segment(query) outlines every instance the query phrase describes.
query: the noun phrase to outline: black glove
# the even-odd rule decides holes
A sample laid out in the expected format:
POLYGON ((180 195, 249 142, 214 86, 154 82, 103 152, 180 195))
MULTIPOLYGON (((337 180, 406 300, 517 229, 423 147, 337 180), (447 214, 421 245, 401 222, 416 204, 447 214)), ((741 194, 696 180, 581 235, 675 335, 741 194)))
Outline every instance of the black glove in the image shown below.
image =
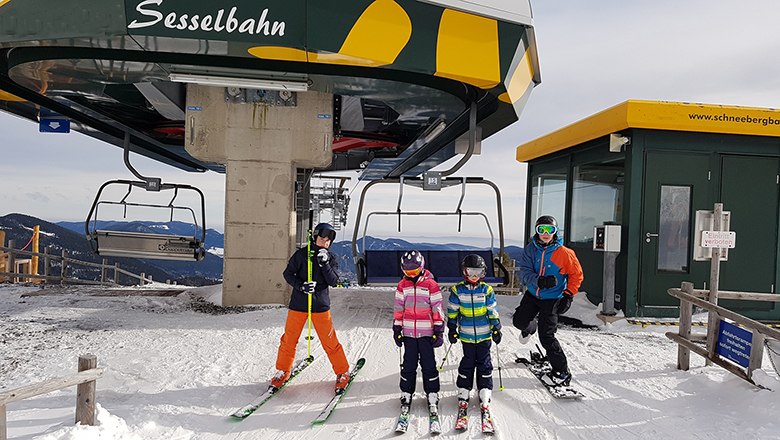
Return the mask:
POLYGON ((566 313, 570 308, 573 301, 573 294, 568 291, 563 291, 563 297, 559 299, 556 308, 556 313, 559 315, 566 313))
POLYGON ((402 333, 402 327, 399 325, 393 325, 394 340, 395 344, 400 348, 403 344, 404 337, 402 333))
POLYGON ((502 333, 500 329, 501 328, 494 328, 491 336, 494 343, 498 345, 501 341, 502 337, 502 333))
POLYGON ((323 248, 318 251, 317 257, 317 261, 319 266, 322 267, 329 261, 330 257, 328 250, 324 248, 323 248))
POLYGON ((551 275, 549 276, 542 276, 538 277, 537 286, 541 289, 546 289, 554 287, 557 285, 557 279, 555 276, 551 275))
POLYGON ((305 293, 309 295, 311 295, 315 293, 316 281, 312 281, 310 282, 304 282, 302 285, 301 290, 305 293))
POLYGON ((459 337, 457 333, 456 328, 450 327, 448 333, 448 338, 450 342, 450 343, 454 344, 458 342, 459 337))
POLYGON ((432 338, 432 346, 433 348, 437 348, 442 346, 444 342, 444 338, 443 333, 435 333, 432 338))

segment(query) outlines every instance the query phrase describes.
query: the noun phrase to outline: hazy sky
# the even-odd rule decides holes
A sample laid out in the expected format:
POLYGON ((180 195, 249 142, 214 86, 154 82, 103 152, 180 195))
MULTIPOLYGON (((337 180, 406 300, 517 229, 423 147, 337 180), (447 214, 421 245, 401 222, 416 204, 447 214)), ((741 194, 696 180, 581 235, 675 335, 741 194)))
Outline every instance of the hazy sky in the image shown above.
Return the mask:
MULTIPOLYGON (((780 104, 780 25, 780 1, 764 0, 746 2, 690 0, 683 1, 549 0, 532 2, 541 69, 542 84, 535 89, 519 122, 484 141, 482 155, 474 158, 456 175, 485 177, 500 186, 503 198, 504 226, 507 241, 518 243, 524 238, 525 166, 514 160, 516 146, 629 99, 663 100, 777 108, 780 104)), ((76 133, 68 135, 40 134, 35 124, 0 113, 1 146, 0 169, 3 185, 0 194, 0 216, 17 211, 50 220, 84 220, 98 187, 108 179, 133 178, 123 165, 122 150, 76 133)), ((162 180, 196 185, 207 194, 207 226, 223 230, 224 176, 216 173, 195 174, 179 171, 133 155, 130 162, 144 175, 161 175, 162 180)), ((411 237, 458 236, 456 219, 439 217, 404 218, 400 235, 396 230, 396 218, 372 218, 368 230, 369 235, 411 237)), ((454 211, 460 195, 459 190, 425 193, 406 187, 402 209, 454 211)), ((462 208, 466 211, 483 211, 490 215, 494 234, 498 234, 492 190, 469 190, 462 208)), ((365 210, 395 211, 397 203, 397 188, 381 185, 372 189, 365 210)), ((488 236, 484 221, 464 221, 464 236, 488 236)), ((342 237, 351 236, 361 186, 353 189, 348 229, 342 237)), ((350 187, 356 186, 356 172, 343 172, 353 178, 350 187)), ((449 169, 454 160, 439 167, 449 169)))

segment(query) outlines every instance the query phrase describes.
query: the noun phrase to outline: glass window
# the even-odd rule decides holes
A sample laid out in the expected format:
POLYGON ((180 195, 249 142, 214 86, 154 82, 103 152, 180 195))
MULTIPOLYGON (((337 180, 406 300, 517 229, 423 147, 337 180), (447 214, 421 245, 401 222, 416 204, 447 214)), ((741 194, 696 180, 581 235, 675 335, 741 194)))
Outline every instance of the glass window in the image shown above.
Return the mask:
POLYGON ((690 218, 691 220, 691 187, 683 186, 661 185, 660 202, 657 270, 671 272, 688 272, 690 218))
POLYGON ((558 221, 559 231, 558 235, 561 239, 564 233, 563 226, 565 215, 567 173, 566 168, 535 175, 532 181, 531 209, 530 222, 527 229, 529 233, 528 238, 533 236, 534 223, 537 218, 542 215, 552 215, 558 221))
POLYGON ((572 200, 571 231, 569 238, 570 242, 592 243, 594 227, 609 222, 618 223, 622 217, 623 196, 625 176, 624 161, 619 162, 581 165, 574 168, 574 176, 572 200))

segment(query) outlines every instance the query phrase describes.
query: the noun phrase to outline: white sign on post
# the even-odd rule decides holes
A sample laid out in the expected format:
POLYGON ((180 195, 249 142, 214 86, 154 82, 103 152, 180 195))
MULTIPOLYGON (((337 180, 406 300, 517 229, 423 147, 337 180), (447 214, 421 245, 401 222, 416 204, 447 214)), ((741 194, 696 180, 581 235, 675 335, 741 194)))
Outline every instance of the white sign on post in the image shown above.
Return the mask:
POLYGON ((707 248, 735 248, 736 233, 733 231, 702 231, 701 242, 701 246, 707 248))

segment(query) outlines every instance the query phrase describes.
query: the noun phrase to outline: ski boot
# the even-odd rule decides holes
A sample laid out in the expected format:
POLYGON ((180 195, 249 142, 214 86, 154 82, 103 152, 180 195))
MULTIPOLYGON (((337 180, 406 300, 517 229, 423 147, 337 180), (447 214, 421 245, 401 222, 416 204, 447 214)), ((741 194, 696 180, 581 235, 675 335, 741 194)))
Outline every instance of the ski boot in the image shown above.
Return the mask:
POLYGON ((274 392, 283 386, 286 381, 290 378, 291 372, 286 370, 277 370, 277 371, 272 378, 270 382, 270 388, 272 388, 274 392))
POLYGON ((530 339, 532 335, 536 333, 537 327, 537 320, 532 320, 525 329, 521 331, 521 334, 519 340, 521 344, 526 344, 530 339))
POLYGON ((350 375, 348 373, 345 373, 337 375, 335 387, 335 394, 342 394, 345 390, 350 379, 350 375))

